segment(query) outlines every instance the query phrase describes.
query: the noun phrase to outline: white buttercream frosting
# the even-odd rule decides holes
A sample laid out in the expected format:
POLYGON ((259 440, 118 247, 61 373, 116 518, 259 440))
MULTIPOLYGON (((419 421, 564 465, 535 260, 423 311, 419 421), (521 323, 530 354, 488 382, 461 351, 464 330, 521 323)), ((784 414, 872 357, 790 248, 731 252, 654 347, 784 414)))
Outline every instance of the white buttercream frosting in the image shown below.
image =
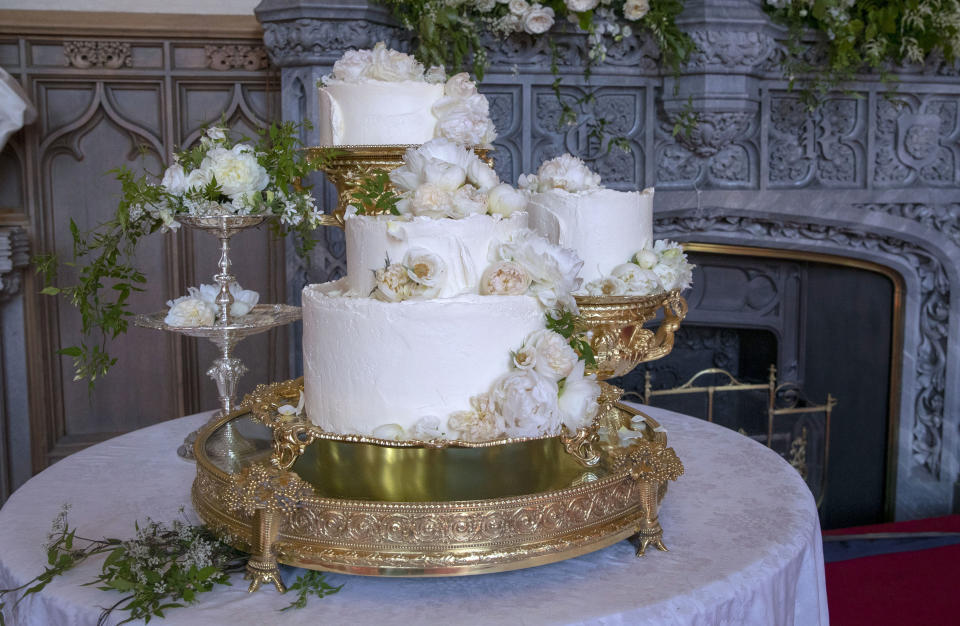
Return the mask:
POLYGON ((374 271, 384 268, 387 258, 392 263, 401 262, 410 249, 426 249, 440 258, 445 266, 444 281, 435 297, 448 298, 462 294, 478 294, 481 276, 489 265, 488 254, 492 243, 509 239, 511 235, 527 227, 528 220, 526 212, 518 212, 505 219, 497 215, 476 214, 460 219, 434 219, 426 217, 354 215, 347 217, 345 227, 347 268, 347 286, 352 295, 369 296, 376 286, 374 271))
POLYGON ((573 193, 558 188, 533 194, 527 207, 530 217, 530 227, 546 237, 550 242, 575 250, 584 263, 579 276, 586 283, 609 276, 614 268, 630 260, 632 255, 652 243, 652 220, 654 188, 649 188, 639 192, 627 192, 601 188, 573 193))
POLYGON ((440 427, 439 436, 449 438, 447 416, 472 409, 471 399, 485 394, 511 367, 510 355, 533 332, 545 327, 543 311, 535 299, 528 296, 491 296, 465 295, 449 299, 409 301, 388 303, 368 298, 354 298, 329 295, 346 289, 345 281, 307 286, 303 291, 303 327, 305 408, 310 419, 326 431, 374 436, 388 425, 398 432, 409 433, 440 427))
POLYGON ((444 85, 409 80, 398 82, 370 80, 362 83, 331 82, 319 89, 319 120, 318 129, 320 145, 394 145, 421 144, 433 138, 437 121, 431 111, 432 105, 443 97, 444 85))

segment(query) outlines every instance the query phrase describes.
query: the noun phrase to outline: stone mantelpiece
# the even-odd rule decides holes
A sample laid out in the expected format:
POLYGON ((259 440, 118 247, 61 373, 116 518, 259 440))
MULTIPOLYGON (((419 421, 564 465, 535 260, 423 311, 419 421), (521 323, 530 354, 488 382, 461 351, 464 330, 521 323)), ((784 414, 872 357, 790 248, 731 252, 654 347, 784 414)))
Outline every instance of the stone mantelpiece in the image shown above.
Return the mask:
MULTIPOLYGON (((896 102, 885 96, 888 87, 869 75, 851 86, 851 93, 832 93, 818 111, 808 113, 782 76, 783 30, 768 21, 760 0, 700 0, 688 2, 680 23, 701 47, 678 77, 658 65, 658 50, 647 40, 634 38, 610 50, 608 63, 596 69, 589 85, 584 84, 580 62, 584 39, 564 34, 557 35, 565 96, 572 97, 594 89, 597 108, 631 144, 631 155, 590 146, 584 128, 590 112, 562 133, 555 129, 560 109, 550 89, 549 49, 522 37, 494 45, 491 68, 480 89, 487 94, 499 132, 496 157, 500 177, 515 182, 519 174, 533 169, 544 159, 567 150, 585 157, 612 186, 631 188, 656 185, 656 236, 683 240, 799 249, 865 259, 895 269, 903 278, 906 292, 898 450, 896 516, 906 518, 949 513, 960 466, 960 371, 960 299, 950 295, 960 292, 960 91, 956 69, 933 59, 925 67, 901 68, 896 102), (688 137, 672 136, 673 120, 689 99, 701 118, 698 129, 688 137)), ((257 10, 272 61, 282 68, 283 118, 309 120, 317 109, 315 84, 347 47, 368 47, 380 39, 403 48, 407 34, 393 27, 382 7, 362 1, 264 0, 257 10)), ((287 293, 296 294, 304 283, 326 280, 344 271, 342 237, 331 230, 308 268, 289 257, 287 293)))

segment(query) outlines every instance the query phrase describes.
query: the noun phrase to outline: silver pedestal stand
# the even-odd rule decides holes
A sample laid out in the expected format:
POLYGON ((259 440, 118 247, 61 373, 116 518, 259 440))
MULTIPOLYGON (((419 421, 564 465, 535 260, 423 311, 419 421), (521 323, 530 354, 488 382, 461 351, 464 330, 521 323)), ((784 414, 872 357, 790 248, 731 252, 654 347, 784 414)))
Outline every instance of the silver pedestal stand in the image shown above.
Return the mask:
MULTIPOLYGON (((216 382, 221 409, 211 417, 210 424, 234 410, 236 402, 236 390, 239 379, 247 370, 246 366, 233 355, 233 349, 243 338, 300 320, 301 312, 299 307, 280 304, 259 304, 244 316, 234 316, 229 312, 234 300, 229 288, 236 279, 231 273, 232 264, 229 257, 231 237, 244 230, 261 224, 268 216, 215 215, 202 217, 190 216, 177 218, 185 226, 202 230, 219 238, 221 246, 220 271, 213 277, 221 289, 215 301, 218 309, 218 317, 214 325, 183 327, 167 325, 164 321, 167 311, 135 316, 133 322, 137 326, 179 333, 193 337, 207 338, 217 345, 220 355, 206 372, 216 382)), ((195 431, 188 436, 176 452, 183 458, 193 460, 193 443, 199 431, 195 431)))

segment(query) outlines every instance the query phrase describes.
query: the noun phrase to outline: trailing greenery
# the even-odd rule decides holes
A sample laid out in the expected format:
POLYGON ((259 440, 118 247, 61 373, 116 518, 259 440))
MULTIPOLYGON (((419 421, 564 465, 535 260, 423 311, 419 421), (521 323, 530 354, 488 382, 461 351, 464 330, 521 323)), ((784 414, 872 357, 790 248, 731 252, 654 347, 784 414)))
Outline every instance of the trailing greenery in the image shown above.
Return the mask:
MULTIPOLYGON (((10 608, 14 608, 27 596, 40 592, 54 579, 97 555, 107 555, 96 578, 86 585, 97 585, 99 589, 124 594, 111 606, 103 609, 97 624, 103 624, 116 611, 127 614, 120 624, 139 619, 149 622, 154 617, 163 618, 167 610, 195 603, 199 594, 211 591, 219 585, 230 585, 230 575, 243 571, 248 555, 233 548, 216 537, 207 527, 192 525, 176 520, 170 524, 159 523, 148 519, 143 526, 135 522, 136 538, 128 540, 105 538, 99 540, 77 537, 77 530, 68 525, 69 505, 65 505, 53 522, 46 549, 48 565, 42 573, 19 587, 0 590, 0 626, 6 626, 4 610, 7 606, 6 596, 22 592, 10 608)), ((285 609, 306 607, 309 596, 321 598, 339 591, 343 586, 333 587, 327 583, 323 574, 311 570, 298 577, 290 587, 299 596, 285 609)))
POLYGON ((546 315, 546 328, 559 334, 568 340, 570 345, 580 356, 587 366, 596 367, 595 355, 585 334, 576 332, 575 327, 576 316, 568 310, 558 310, 555 318, 549 311, 546 315))
POLYGON ((308 191, 299 183, 333 155, 333 151, 308 157, 301 149, 299 134, 301 126, 288 122, 260 130, 257 142, 249 147, 231 141, 225 128, 212 127, 195 148, 175 155, 173 164, 161 175, 138 175, 126 165, 110 171, 122 185, 120 199, 114 217, 86 232, 71 219, 72 254, 69 260, 61 260, 51 253, 34 257, 35 267, 44 280, 43 294, 63 297, 79 311, 81 319, 81 339, 78 345, 63 348, 59 353, 73 358, 75 380, 87 379, 91 391, 97 378, 104 376, 117 361, 107 353, 107 343, 127 331, 130 316, 129 297, 142 290, 147 278, 138 268, 135 256, 138 245, 146 235, 178 229, 177 217, 184 214, 201 215, 222 212, 247 215, 263 214, 277 216, 276 233, 293 233, 298 253, 305 255, 314 245, 313 235, 320 213, 308 191), (269 179, 263 188, 227 194, 217 176, 216 158, 230 159, 255 169, 258 165, 269 179), (57 277, 60 263, 76 269, 75 283, 62 284, 57 277))
POLYGON ((946 62, 954 62, 960 49, 960 0, 766 0, 766 9, 775 20, 789 27, 788 55, 784 62, 784 68, 791 85, 800 84, 805 102, 812 108, 829 91, 851 80, 860 72, 878 72, 883 80, 891 80, 890 72, 899 64, 923 64, 930 54, 941 54, 946 62), (822 54, 813 54, 803 37, 811 30, 822 35, 816 45, 822 54))
POLYGON ((382 170, 377 170, 363 178, 357 188, 353 190, 351 195, 356 204, 351 205, 356 208, 358 214, 387 214, 400 215, 397 204, 400 198, 393 189, 389 177, 389 172, 382 170))

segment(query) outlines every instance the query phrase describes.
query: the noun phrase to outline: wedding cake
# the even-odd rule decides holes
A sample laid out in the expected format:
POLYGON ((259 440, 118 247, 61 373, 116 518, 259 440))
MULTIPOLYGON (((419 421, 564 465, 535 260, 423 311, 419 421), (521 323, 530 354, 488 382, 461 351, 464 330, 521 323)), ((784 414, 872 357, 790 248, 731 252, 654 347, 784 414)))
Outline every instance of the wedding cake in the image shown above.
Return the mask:
POLYGON ((547 326, 577 308, 571 294, 579 285, 577 275, 582 264, 576 255, 527 229, 526 195, 499 181, 492 169, 464 147, 440 137, 407 151, 403 165, 389 174, 399 194, 398 215, 366 215, 352 211, 346 216, 347 276, 339 281, 305 287, 303 294, 305 408, 310 419, 326 431, 387 439, 488 441, 505 438, 551 436, 586 425, 596 415, 599 387, 593 377, 584 375, 584 363, 566 337, 547 326))
POLYGON ((489 104, 465 72, 447 79, 443 67, 434 67, 427 70, 411 56, 388 48, 381 41, 371 50, 348 51, 334 64, 332 73, 322 79, 319 89, 319 138, 321 146, 370 145, 418 145, 437 137, 444 137, 468 146, 488 146, 496 136, 495 128, 489 117, 489 104))
POLYGON ((602 187, 600 176, 589 169, 580 158, 565 154, 543 163, 536 174, 522 175, 518 184, 531 195, 528 207, 530 227, 555 244, 575 250, 584 263, 580 276, 583 281, 583 293, 591 295, 646 295, 674 289, 686 289, 690 284, 692 267, 678 244, 665 241, 653 242, 652 223, 654 188, 648 188, 641 191, 620 191, 602 187))

